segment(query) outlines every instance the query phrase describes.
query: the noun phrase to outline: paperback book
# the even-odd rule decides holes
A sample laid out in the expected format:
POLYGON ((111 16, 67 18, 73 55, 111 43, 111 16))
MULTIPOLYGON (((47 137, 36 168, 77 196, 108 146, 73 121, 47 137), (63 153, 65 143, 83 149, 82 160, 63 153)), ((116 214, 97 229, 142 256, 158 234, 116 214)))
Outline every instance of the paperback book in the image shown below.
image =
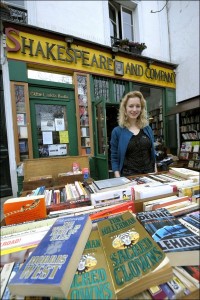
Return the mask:
POLYGON ((9 287, 12 294, 19 296, 45 296, 63 298, 66 296, 69 291, 76 269, 82 254, 92 228, 92 223, 88 215, 83 216, 58 218, 36 248, 22 266, 19 271, 11 281, 9 287))
POLYGON ((158 285, 171 279, 172 275, 172 269, 170 265, 169 260, 159 246, 151 237, 131 212, 126 212, 122 214, 114 217, 108 218, 97 223, 98 228, 103 250, 105 253, 113 281, 116 295, 118 299, 125 299, 133 296, 141 292, 154 285, 158 285))
POLYGON ((113 283, 110 272, 108 267, 106 258, 104 253, 98 231, 99 230, 95 229, 91 233, 87 242, 85 248, 78 265, 70 290, 68 294, 67 299, 103 299, 116 299, 113 283))
POLYGON ((155 211, 139 212, 137 214, 137 218, 161 248, 167 255, 170 260, 172 266, 197 265, 199 264, 199 255, 200 237, 192 232, 187 228, 174 216, 165 208, 162 208, 155 211))

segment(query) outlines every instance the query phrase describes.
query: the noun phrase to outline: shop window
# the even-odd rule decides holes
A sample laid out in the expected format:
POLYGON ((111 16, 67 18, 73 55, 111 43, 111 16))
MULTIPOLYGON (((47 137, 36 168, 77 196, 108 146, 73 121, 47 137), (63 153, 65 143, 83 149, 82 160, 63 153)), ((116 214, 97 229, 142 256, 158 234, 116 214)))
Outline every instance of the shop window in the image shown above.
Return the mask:
POLYGON ((41 71, 35 70, 28 69, 28 78, 33 79, 41 80, 46 81, 50 81, 54 82, 65 83, 72 84, 72 77, 71 75, 61 74, 54 73, 41 71))
POLYGON ((115 80, 113 84, 114 94, 114 102, 119 103, 125 94, 125 82, 117 80, 116 81, 115 80))
POLYGON ((105 99, 106 102, 110 101, 109 100, 109 80, 107 78, 99 77, 95 77, 94 75, 94 95, 95 101, 97 101, 101 99, 105 99))
POLYGON ((134 21, 134 17, 135 5, 136 4, 132 3, 133 6, 129 8, 124 6, 122 1, 109 1, 109 10, 110 30, 110 34, 111 38, 129 39, 131 41, 135 40, 134 39, 134 25, 133 27, 134 21))

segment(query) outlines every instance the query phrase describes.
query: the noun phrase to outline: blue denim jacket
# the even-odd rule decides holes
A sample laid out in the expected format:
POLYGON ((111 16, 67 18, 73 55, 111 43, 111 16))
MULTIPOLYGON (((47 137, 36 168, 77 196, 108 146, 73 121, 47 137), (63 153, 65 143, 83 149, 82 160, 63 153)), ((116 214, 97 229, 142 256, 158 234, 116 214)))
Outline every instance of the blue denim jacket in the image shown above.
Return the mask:
MULTIPOLYGON (((128 144, 133 134, 133 133, 126 128, 125 127, 117 126, 112 130, 110 143, 111 145, 111 160, 112 168, 113 172, 118 171, 122 171, 123 166, 126 152, 128 144)), ((153 159, 155 160, 156 155, 155 153, 154 142, 154 138, 152 130, 150 126, 149 125, 143 128, 144 133, 148 136, 152 144, 151 153, 153 159)))

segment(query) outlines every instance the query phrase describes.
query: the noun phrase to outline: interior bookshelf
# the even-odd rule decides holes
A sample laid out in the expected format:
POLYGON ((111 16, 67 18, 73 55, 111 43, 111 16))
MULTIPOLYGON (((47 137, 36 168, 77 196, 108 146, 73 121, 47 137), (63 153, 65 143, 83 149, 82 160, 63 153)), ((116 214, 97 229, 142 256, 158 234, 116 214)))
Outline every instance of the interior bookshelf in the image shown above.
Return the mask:
POLYGON ((17 164, 18 164, 25 159, 29 159, 33 158, 32 145, 31 129, 30 116, 29 102, 28 91, 28 84, 20 82, 11 82, 11 94, 12 100, 13 120, 13 124, 15 144, 16 160, 17 164))
POLYGON ((200 108, 190 110, 186 111, 179 114, 180 129, 180 141, 179 160, 186 163, 185 164, 186 166, 191 169, 200 170, 200 108))
POLYGON ((160 106, 160 107, 149 112, 149 122, 154 134, 155 140, 161 143, 164 141, 163 124, 163 115, 162 106, 160 106))
POLYGON ((75 73, 75 85, 76 105, 76 109, 78 117, 77 118, 78 141, 79 153, 79 155, 93 155, 93 137, 92 128, 91 107, 89 81, 89 76, 85 74, 77 73, 75 73))

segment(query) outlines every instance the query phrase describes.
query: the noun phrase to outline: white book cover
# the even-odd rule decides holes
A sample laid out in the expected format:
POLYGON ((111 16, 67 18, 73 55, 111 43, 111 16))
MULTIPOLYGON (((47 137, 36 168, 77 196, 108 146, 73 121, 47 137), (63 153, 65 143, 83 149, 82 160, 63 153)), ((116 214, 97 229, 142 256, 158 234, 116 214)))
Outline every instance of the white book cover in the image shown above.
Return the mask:
POLYGON ((65 129, 65 125, 64 118, 55 118, 55 125, 56 131, 64 131, 65 129))

